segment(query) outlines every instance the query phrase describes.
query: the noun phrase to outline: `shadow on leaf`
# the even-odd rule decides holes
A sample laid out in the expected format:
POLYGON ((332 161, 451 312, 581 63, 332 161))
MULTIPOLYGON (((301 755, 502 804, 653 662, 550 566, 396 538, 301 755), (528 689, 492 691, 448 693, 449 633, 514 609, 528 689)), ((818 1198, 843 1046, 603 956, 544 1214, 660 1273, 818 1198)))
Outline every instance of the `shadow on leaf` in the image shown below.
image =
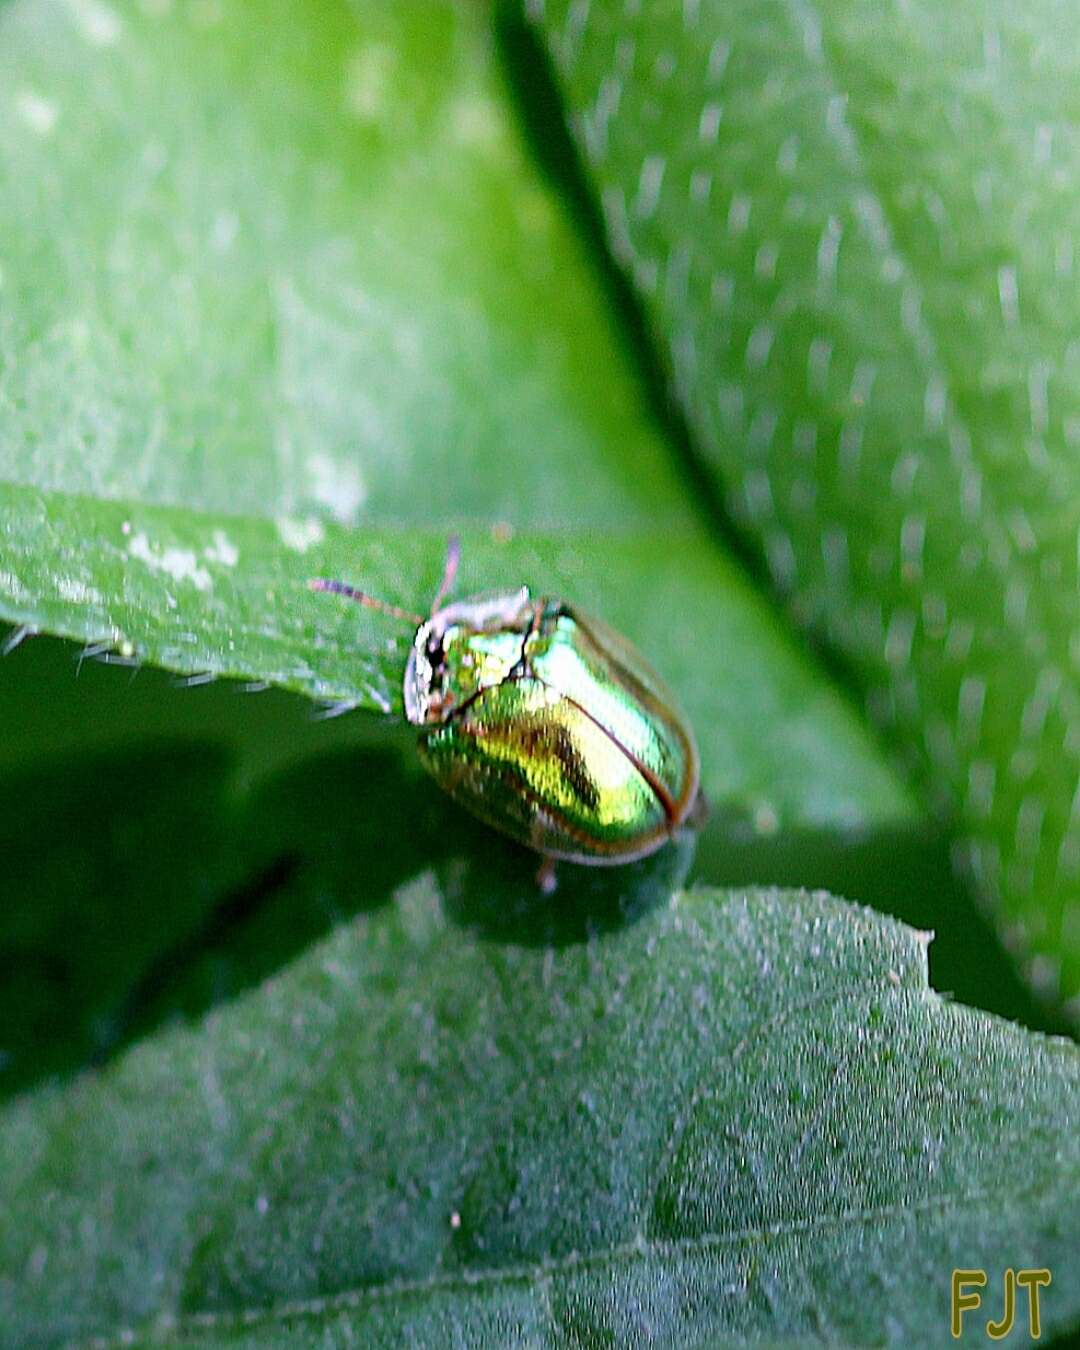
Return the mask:
POLYGON ((230 755, 200 745, 70 756, 13 777, 0 788, 0 842, 7 862, 0 883, 0 1025, 0 1093, 22 1089, 38 1078, 101 1062, 160 1024, 197 1016, 266 979, 337 925, 384 905, 422 871, 435 874, 449 918, 496 943, 562 948, 636 921, 690 880, 730 886, 776 884, 828 889, 938 932, 930 955, 935 986, 985 1007, 1033 1025, 1047 1025, 964 890, 952 877, 945 841, 886 831, 855 837, 803 830, 756 836, 743 820, 716 811, 699 839, 689 831, 648 859, 619 869, 560 865, 556 894, 546 897, 536 885, 536 857, 475 822, 427 781, 407 743, 326 752, 283 770, 247 794, 233 791, 230 755))

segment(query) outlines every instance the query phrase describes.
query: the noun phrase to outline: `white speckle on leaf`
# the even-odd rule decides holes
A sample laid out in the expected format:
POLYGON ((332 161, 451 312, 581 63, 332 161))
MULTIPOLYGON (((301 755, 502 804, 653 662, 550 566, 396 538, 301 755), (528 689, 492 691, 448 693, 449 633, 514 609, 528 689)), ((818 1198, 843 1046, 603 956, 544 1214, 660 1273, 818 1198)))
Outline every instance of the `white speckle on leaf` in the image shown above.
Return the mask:
POLYGON ((393 47, 382 43, 372 43, 354 53, 348 64, 345 94, 346 107, 359 121, 372 122, 377 120, 384 107, 390 88, 396 57, 393 47))
POLYGON ((635 214, 642 219, 648 219, 655 211, 659 198, 665 170, 665 158, 659 155, 650 155, 643 161, 640 172, 638 190, 634 206, 635 214))
POLYGON ((768 360, 775 336, 775 331, 770 324, 763 322, 758 324, 752 329, 747 342, 745 357, 745 364, 747 369, 752 372, 764 368, 768 360))
POLYGON ((583 117, 583 133, 591 159, 595 162, 603 161, 607 153, 608 143, 608 127, 610 122, 617 114, 622 94, 622 80, 616 75, 608 75, 601 83, 591 115, 586 113, 583 117))
POLYGON ((736 194, 731 200, 728 213, 727 226, 729 234, 734 237, 744 234, 749 222, 752 203, 748 196, 736 194))
POLYGON ((1023 629, 1026 616, 1029 593, 1029 588, 1022 578, 1016 576, 1007 585, 1004 601, 1004 620, 1006 625, 1018 629, 1023 629))
POLYGON ((799 149, 799 137, 794 133, 785 138, 780 147, 777 158, 777 171, 782 174, 790 175, 797 168, 799 149))
POLYGON ((42 136, 50 134, 54 128, 60 113, 55 103, 29 89, 24 89, 18 94, 15 103, 17 113, 24 123, 32 130, 42 136))
POLYGON ((924 590, 922 596, 922 610, 923 624, 927 637, 936 641, 944 638, 947 630, 948 618, 948 602, 944 596, 932 591, 924 590))
POLYGON ((764 469, 756 469, 746 474, 744 482, 744 493, 748 512, 753 520, 760 520, 773 514, 773 502, 770 482, 768 474, 764 469))
POLYGON ((496 104, 489 99, 476 94, 460 97, 450 106, 448 117, 451 133, 458 144, 471 148, 491 152, 503 144, 503 124, 496 104))
POLYGON ((851 383, 850 396, 851 402, 856 406, 861 408, 866 406, 870 400, 877 374, 877 367, 874 362, 861 358, 856 364, 851 383))
POLYGON ((979 518, 981 510, 982 482, 982 476, 979 470, 973 465, 964 466, 961 475, 961 503, 965 514, 968 519, 973 521, 979 518))
POLYGON ((634 268, 634 274, 635 284, 643 291, 650 295, 655 294, 656 289, 658 270, 656 260, 646 258, 637 261, 634 268))
POLYGON ((310 547, 319 543, 325 538, 325 529, 323 523, 316 517, 301 518, 286 516, 281 516, 275 522, 280 539, 285 546, 298 553, 305 553, 310 547))
POLYGON ((210 575, 204 567, 198 565, 197 554, 192 550, 173 547, 157 550, 150 542, 145 534, 141 532, 131 538, 127 548, 130 556, 139 560, 153 570, 164 572, 176 581, 188 581, 200 591, 209 590, 212 583, 210 575))
POLYGON ((239 551, 222 530, 214 530, 212 545, 203 551, 203 556, 209 561, 219 563, 228 567, 234 566, 239 559, 239 551))
POLYGON ((707 202, 711 191, 713 177, 710 172, 702 170, 694 170, 690 180, 690 194, 691 200, 697 203, 707 202))
POLYGON ((801 29, 805 54, 812 60, 819 62, 823 60, 824 47, 823 49, 821 23, 816 12, 809 4, 792 5, 793 14, 801 29))
POLYGON ((763 802, 754 810, 753 823, 755 833, 761 836, 770 836, 775 834, 779 827, 779 818, 775 807, 770 802, 763 802))
POLYGON ((21 601, 29 598, 29 593, 18 577, 8 570, 0 570, 0 589, 13 599, 21 601))
POLYGON ((971 762, 968 773, 968 785, 967 808, 975 819, 985 820, 989 818, 993 804, 996 775, 996 766, 992 761, 985 759, 976 759, 971 762))
POLYGON ((735 285, 734 280, 730 275, 717 272, 713 274, 710 284, 710 298, 714 308, 721 311, 730 310, 734 296, 735 285))
POLYGON ((367 494, 358 466, 352 462, 340 462, 327 454, 320 452, 308 457, 307 466, 313 477, 311 492, 315 499, 327 507, 335 519, 342 523, 352 524, 367 494))
POLYGON ((1035 361, 1028 372, 1028 385, 1031 425, 1035 435, 1040 436, 1046 433, 1049 423, 1048 380, 1051 372, 1048 363, 1044 361, 1035 361))
POLYGON ((784 530, 773 530, 766 537, 766 554, 769 567, 776 583, 780 588, 786 591, 793 589, 797 580, 798 568, 797 559, 789 535, 784 530))
POLYGON ((944 426, 947 403, 947 388, 944 378, 939 372, 935 371, 928 377, 924 397, 924 426, 929 433, 939 432, 944 426))
POLYGON ((836 217, 831 216, 819 240, 817 255, 817 270, 819 290, 823 295, 830 294, 834 291, 836 286, 838 259, 842 234, 842 225, 836 217))
POLYGON ((101 0, 68 0, 68 5, 79 28, 86 40, 94 46, 104 47, 114 45, 122 35, 123 23, 119 16, 101 0))
POLYGON ((56 584, 57 591, 61 598, 71 603, 80 604, 101 604, 103 596, 93 587, 75 578, 59 578, 56 584))
POLYGON ((605 188, 601 198, 601 204, 608 229, 613 253, 617 260, 625 264, 633 260, 635 252, 629 231, 625 199, 624 193, 617 187, 605 188))
POLYGON ((945 655, 952 663, 963 664, 968 660, 975 634, 974 625, 970 620, 958 618, 950 622, 946 636, 945 655))
POLYGON ((903 277, 903 262, 897 254, 890 252, 883 259, 881 265, 881 273, 883 280, 890 284, 896 284, 903 277))
POLYGON ((731 42, 724 39, 716 39, 711 47, 709 55, 707 75, 710 82, 715 84, 722 80, 731 52, 731 42))
POLYGON ((829 368, 833 352, 833 343, 826 337, 815 337, 809 345, 807 359, 807 387, 810 394, 816 397, 823 395, 827 387, 829 368))
POLYGON ((899 499, 903 500, 910 497, 921 465, 920 455, 912 449, 899 455, 894 464, 890 476, 890 484, 893 494, 899 499))
POLYGON ((909 513, 901 522, 901 551, 905 580, 921 580, 926 528, 925 516, 920 513, 909 513))
POLYGON ((240 225, 239 216, 232 210, 221 210, 215 215, 211 230, 210 242, 212 247, 218 252, 226 252, 235 241, 239 233, 240 225))
POLYGON ((966 675, 961 683, 958 698, 958 714, 957 723, 960 736, 973 744, 978 741, 986 694, 986 682, 982 677, 975 675, 966 675))
POLYGON ((778 255, 778 245, 772 241, 765 241, 760 246, 755 256, 754 269, 756 278, 763 281, 769 281, 774 280, 778 255))
POLYGON ((1006 524, 1020 554, 1028 554, 1036 551, 1038 542, 1034 529, 1027 515, 1021 507, 1017 506, 1008 513, 1006 524))
POLYGON ((699 126, 699 138, 704 143, 714 143, 718 140, 719 129, 722 117, 722 104, 711 102, 705 104, 700 115, 699 126))
POLYGON ((1037 126, 1034 138, 1034 159, 1036 164, 1045 165, 1049 163, 1052 155, 1054 127, 1050 124, 1042 123, 1037 126))
POLYGON ((1002 265, 998 271, 998 288, 1000 305, 1004 322, 1009 327, 1015 326, 1019 320, 1019 291, 1017 271, 1014 265, 1002 265))
POLYGON ((902 608, 895 610, 890 620, 886 634, 884 656, 890 667, 903 669, 907 667, 910 661, 915 625, 915 616, 908 610, 902 608))

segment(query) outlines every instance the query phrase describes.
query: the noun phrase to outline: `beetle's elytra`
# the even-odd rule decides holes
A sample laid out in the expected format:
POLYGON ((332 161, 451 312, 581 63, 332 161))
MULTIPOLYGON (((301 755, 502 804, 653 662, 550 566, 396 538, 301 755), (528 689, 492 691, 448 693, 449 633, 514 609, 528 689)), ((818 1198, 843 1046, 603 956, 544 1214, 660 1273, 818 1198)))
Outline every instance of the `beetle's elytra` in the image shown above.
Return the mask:
POLYGON ((429 618, 409 614, 340 582, 315 579, 311 588, 339 593, 418 625, 403 681, 407 720, 420 728, 419 751, 425 767, 448 794, 488 824, 545 856, 586 864, 620 864, 646 856, 662 845, 687 818, 699 798, 699 759, 692 731, 662 680, 623 636, 559 599, 533 598, 526 587, 442 603, 455 578, 460 548, 452 538, 442 581, 429 618))

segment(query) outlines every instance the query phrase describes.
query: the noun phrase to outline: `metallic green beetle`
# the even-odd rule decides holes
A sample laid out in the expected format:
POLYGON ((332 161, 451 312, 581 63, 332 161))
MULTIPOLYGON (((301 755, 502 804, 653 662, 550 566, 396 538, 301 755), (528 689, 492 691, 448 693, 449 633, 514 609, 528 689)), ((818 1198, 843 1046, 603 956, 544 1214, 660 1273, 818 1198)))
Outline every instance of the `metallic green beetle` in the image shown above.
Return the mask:
POLYGON ((448 794, 488 824, 544 856, 539 879, 546 890, 554 886, 554 859, 586 864, 622 864, 653 853, 699 808, 699 758, 692 731, 662 681, 629 642, 609 627, 556 598, 533 598, 526 586, 442 604, 456 576, 460 549, 454 537, 448 547, 445 571, 428 619, 411 614, 336 580, 313 579, 311 588, 340 594, 418 626, 403 680, 407 721, 421 728, 418 751, 426 768, 448 794))

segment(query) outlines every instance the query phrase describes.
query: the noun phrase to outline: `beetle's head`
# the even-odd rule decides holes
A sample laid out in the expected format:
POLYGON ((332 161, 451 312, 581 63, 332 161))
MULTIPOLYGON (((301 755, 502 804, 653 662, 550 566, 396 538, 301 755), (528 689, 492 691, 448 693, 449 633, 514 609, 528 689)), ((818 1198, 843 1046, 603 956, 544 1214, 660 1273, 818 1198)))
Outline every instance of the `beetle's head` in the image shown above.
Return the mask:
POLYGON ((411 724, 421 726, 441 723, 484 688, 500 683, 519 661, 532 610, 528 589, 523 587, 516 590, 476 596, 447 605, 418 627, 407 663, 403 690, 406 718, 411 724))

